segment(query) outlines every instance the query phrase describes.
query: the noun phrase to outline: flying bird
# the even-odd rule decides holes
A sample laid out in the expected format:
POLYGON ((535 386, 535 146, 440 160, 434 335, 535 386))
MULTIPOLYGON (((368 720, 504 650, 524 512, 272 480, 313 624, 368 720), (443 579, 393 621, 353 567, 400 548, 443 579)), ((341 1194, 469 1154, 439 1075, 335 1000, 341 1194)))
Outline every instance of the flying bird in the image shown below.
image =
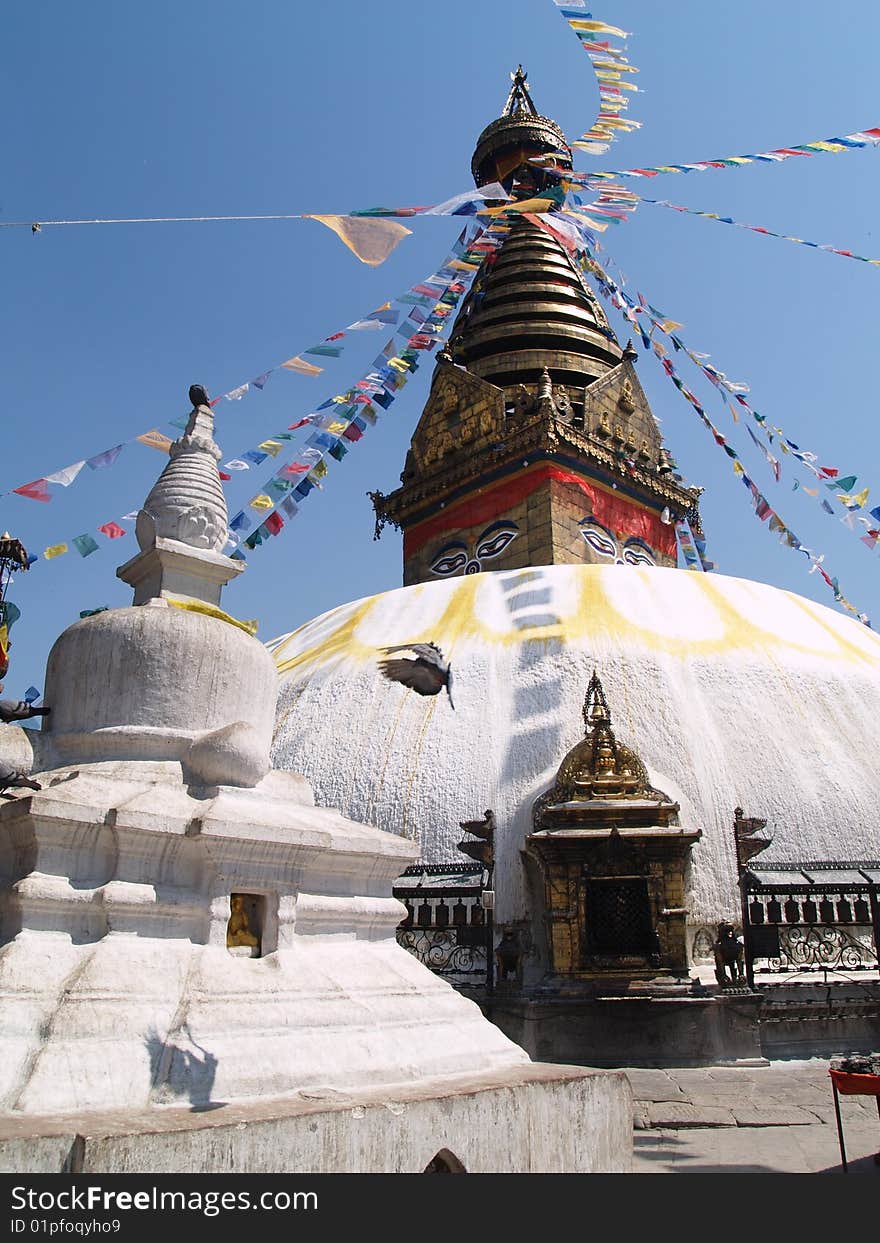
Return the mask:
POLYGON ((415 654, 415 658, 399 658, 380 661, 379 668, 387 679, 398 682, 424 696, 435 695, 445 686, 451 706, 454 710, 451 692, 452 678, 451 668, 440 649, 434 643, 406 643, 382 649, 386 655, 401 651, 409 651, 415 654))

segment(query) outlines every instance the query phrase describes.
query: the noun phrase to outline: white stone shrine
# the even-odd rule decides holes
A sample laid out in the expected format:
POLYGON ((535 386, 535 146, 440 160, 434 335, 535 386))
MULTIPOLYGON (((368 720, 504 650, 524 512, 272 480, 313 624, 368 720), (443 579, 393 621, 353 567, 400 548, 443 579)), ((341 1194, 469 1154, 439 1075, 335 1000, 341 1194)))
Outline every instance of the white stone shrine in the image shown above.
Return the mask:
POLYGON ((220 590, 244 566, 222 553, 228 532, 210 407, 197 406, 137 519, 139 554, 117 572, 135 591, 135 605, 81 619, 61 634, 48 660, 43 731, 0 725, 0 758, 39 781, 40 791, 15 791, 0 807, 0 1034, 0 1168, 7 1171, 418 1171, 427 1167, 491 1171, 627 1170, 631 1152, 631 1093, 624 1075, 532 1063, 480 1010, 397 945, 394 934, 404 908, 391 894, 392 882, 419 853, 416 844, 319 806, 305 777, 271 769, 269 754, 278 686, 276 666, 265 647, 219 608, 220 590))

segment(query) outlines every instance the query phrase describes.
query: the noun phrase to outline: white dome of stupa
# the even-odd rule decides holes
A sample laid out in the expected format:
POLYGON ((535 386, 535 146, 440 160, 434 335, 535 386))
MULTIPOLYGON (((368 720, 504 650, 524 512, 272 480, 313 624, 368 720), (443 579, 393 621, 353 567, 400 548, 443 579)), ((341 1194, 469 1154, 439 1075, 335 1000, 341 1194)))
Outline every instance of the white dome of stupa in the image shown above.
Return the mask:
POLYGON ((557 565, 467 576, 401 588, 343 605, 269 644, 281 677, 273 751, 275 766, 303 773, 315 789, 317 803, 338 808, 348 816, 419 841, 425 861, 455 860, 460 822, 495 810, 497 920, 525 919, 530 906, 520 852, 531 829, 533 802, 551 785, 565 753, 583 736, 582 704, 592 670, 601 677, 617 738, 642 757, 654 786, 681 804, 680 824, 703 831, 692 853, 688 901, 691 924, 737 913, 732 810, 766 818, 774 843, 764 858, 841 859, 877 856, 877 756, 880 746, 880 637, 851 619, 792 593, 747 580, 677 570, 610 565, 557 565), (426 699, 380 676, 377 662, 385 645, 434 641, 452 663, 455 709, 444 695, 426 699))

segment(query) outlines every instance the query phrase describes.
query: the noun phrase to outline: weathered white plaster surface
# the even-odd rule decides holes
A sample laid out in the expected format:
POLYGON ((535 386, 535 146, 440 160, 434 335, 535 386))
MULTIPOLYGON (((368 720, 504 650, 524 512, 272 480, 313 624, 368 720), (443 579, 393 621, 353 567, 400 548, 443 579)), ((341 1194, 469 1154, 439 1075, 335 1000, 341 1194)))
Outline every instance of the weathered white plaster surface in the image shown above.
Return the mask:
POLYGON ((341 1092, 308 1090, 283 1098, 221 1106, 204 1114, 172 1106, 146 1114, 130 1111, 124 1116, 91 1114, 15 1119, 7 1122, 0 1137, 0 1173, 194 1172, 281 1173, 362 1172, 419 1173, 444 1149, 470 1172, 547 1173, 629 1172, 632 1164, 632 1090, 623 1072, 592 1072, 565 1066, 529 1064, 509 1071, 341 1092))
POLYGON ((649 768, 654 784, 682 802, 681 822, 704 830, 693 852, 690 901, 693 922, 738 913, 732 840, 732 809, 767 818, 775 843, 765 857, 876 857, 877 755, 880 750, 880 637, 840 613, 772 587, 713 574, 622 566, 556 566, 476 575, 400 589, 343 606, 270 643, 281 677, 273 755, 276 766, 302 771, 314 786, 318 801, 417 842, 427 860, 454 859, 460 822, 493 807, 498 825, 496 880, 499 922, 528 915, 520 851, 530 826, 532 801, 549 786, 566 751, 583 735, 582 702, 593 668, 601 675, 619 741, 635 748, 649 768), (453 665, 456 711, 444 697, 423 698, 379 676, 379 648, 393 643, 436 641, 453 665))
POLYGON ((140 1109, 183 1099, 197 1105, 311 1089, 340 1090, 521 1066, 529 1059, 466 1000, 397 945, 394 934, 404 909, 390 894, 393 879, 417 853, 411 844, 313 805, 303 778, 274 772, 254 790, 183 786, 178 764, 128 761, 42 772, 43 791, 0 808, 2 898, 0 1114, 102 1109, 140 1109), (262 958, 236 957, 225 948, 231 891, 263 897, 262 958))

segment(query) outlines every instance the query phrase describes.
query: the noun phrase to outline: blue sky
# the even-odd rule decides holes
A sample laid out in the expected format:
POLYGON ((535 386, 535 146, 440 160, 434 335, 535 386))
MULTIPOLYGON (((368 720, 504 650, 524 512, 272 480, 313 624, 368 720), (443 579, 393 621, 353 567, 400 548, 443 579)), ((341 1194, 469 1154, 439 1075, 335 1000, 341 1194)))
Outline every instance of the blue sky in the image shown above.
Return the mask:
MULTIPOLYGON (((449 0, 431 7, 394 0, 317 5, 209 0, 127 6, 100 0, 77 6, 51 1, 9 10, 1 98, 6 121, 0 220, 343 211, 380 204, 433 204, 469 187, 473 141, 505 102, 509 70, 522 60, 539 109, 576 138, 596 117, 597 93, 588 59, 549 0, 449 0)), ((422 219, 385 264, 363 266, 327 231, 311 221, 91 226, 0 230, 5 384, 0 493, 186 414, 191 381, 221 393, 324 338, 435 270, 459 231, 460 220, 422 219)), ((876 420, 877 268, 648 205, 603 240, 634 286, 684 326, 681 336, 733 379, 749 383, 753 405, 826 464, 857 474, 880 505, 876 420)), ((766 150, 880 125, 875 83, 880 7, 852 0, 832 11, 812 0, 707 4, 699 0, 606 0, 593 13, 632 32, 628 52, 643 89, 629 111, 644 127, 576 167, 626 168, 766 150)), ((379 425, 369 431, 279 536, 250 555, 247 573, 223 597, 230 613, 258 620, 265 641, 346 600, 397 586, 401 580, 400 535, 389 529, 376 544, 367 490, 394 488, 425 397, 431 366, 425 363, 379 425)), ((630 183, 646 194, 880 258, 876 215, 880 150, 868 150, 630 183)), ((638 370, 677 462, 689 481, 706 487, 702 512, 711 555, 722 573, 769 582, 836 607, 825 585, 757 519, 726 458, 650 357, 641 352, 638 370)), ((23 612, 14 632, 7 693, 42 684, 50 644, 81 610, 130 602, 114 570, 137 551, 133 536, 109 544, 98 534, 99 552, 38 562, 9 592, 23 612)), ((839 577, 845 595, 880 622, 880 557, 792 485, 811 480, 786 461, 779 486, 713 392, 683 361, 681 369, 774 507, 839 577)), ((157 452, 134 444, 111 470, 87 472, 48 504, 0 496, 0 522, 37 553, 139 507, 164 461, 157 452)), ((277 373, 263 391, 218 407, 218 438, 228 459, 291 423, 360 375, 385 337, 369 333, 314 380, 277 373)), ((228 484, 230 514, 242 507, 270 472, 260 468, 228 484)))

